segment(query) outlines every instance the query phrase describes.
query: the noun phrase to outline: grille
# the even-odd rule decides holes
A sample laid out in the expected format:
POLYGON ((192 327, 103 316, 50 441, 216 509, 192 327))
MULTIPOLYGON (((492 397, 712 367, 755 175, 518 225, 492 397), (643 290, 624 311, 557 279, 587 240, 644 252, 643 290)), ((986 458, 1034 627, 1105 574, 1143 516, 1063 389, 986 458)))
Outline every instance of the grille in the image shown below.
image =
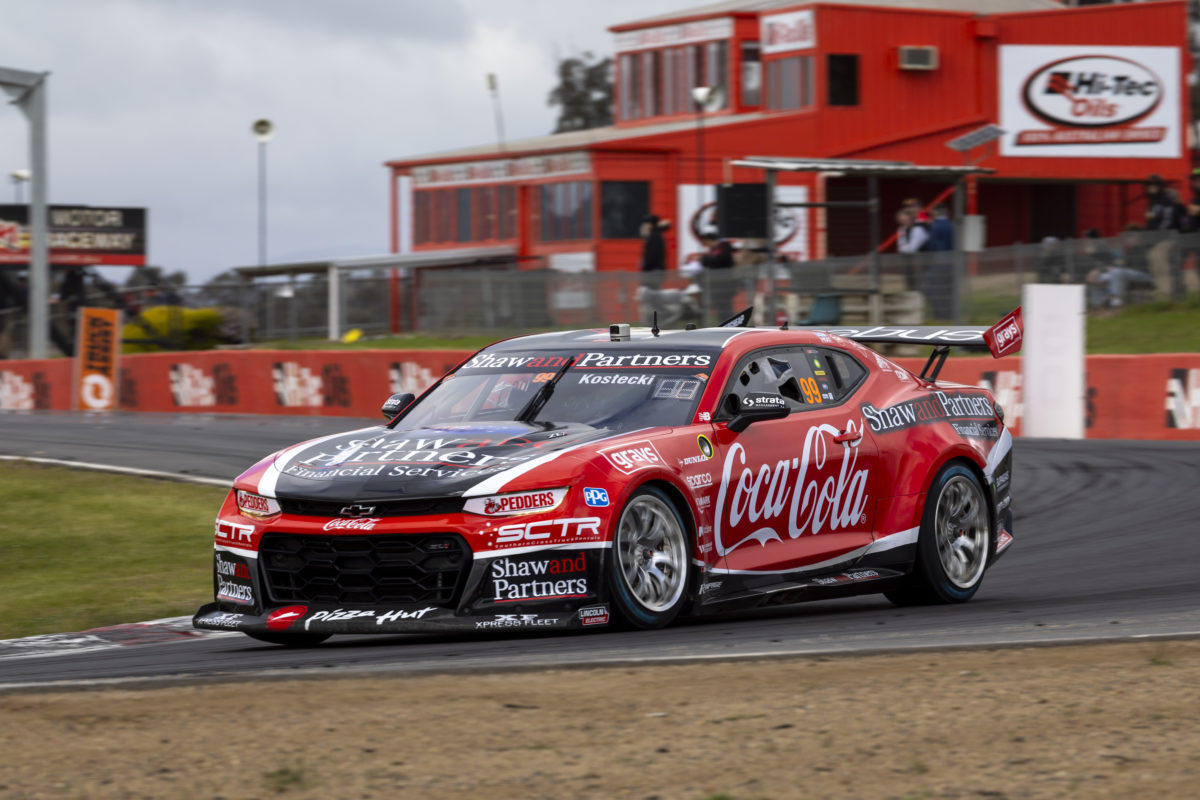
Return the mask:
POLYGON ((340 509, 350 505, 374 506, 374 511, 368 516, 381 517, 391 517, 457 513, 462 511, 464 500, 460 498, 432 498, 395 500, 374 502, 368 501, 322 501, 303 499, 280 498, 279 502, 284 513, 302 516, 340 517, 340 509))
POLYGON ((470 562, 470 553, 464 541, 455 534, 436 534, 337 536, 272 533, 263 536, 260 546, 260 562, 265 576, 268 595, 276 602, 324 603, 349 605, 412 604, 455 606, 470 562))

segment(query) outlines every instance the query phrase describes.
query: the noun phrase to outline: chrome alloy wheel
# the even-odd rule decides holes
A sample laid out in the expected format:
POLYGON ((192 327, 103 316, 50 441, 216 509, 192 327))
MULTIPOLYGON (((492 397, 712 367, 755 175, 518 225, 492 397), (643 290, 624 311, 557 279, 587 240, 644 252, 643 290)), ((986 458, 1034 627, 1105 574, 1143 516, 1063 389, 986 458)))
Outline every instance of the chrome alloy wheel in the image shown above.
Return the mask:
POLYGON ((668 610, 677 602, 686 588, 689 556, 686 536, 673 509, 663 500, 652 494, 644 494, 635 498, 623 511, 615 535, 616 565, 634 598, 647 612, 658 613, 668 610))
POLYGON ((985 566, 988 552, 989 523, 987 506, 978 484, 962 475, 954 475, 944 485, 938 497, 934 530, 939 558, 947 579, 958 588, 967 589, 975 585, 981 577, 985 566))

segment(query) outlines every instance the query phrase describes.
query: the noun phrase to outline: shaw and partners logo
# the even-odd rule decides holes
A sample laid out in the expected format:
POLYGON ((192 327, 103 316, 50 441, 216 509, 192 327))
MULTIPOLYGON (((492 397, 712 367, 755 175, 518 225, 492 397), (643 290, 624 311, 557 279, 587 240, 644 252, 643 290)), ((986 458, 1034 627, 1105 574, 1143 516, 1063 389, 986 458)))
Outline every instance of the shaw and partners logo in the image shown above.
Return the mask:
POLYGON ((1080 55, 1050 62, 1034 70, 1024 82, 1021 98, 1028 112, 1051 126, 1050 130, 1027 130, 1018 132, 1017 145, 1161 142, 1166 136, 1165 126, 1135 127, 1135 123, 1152 114, 1164 99, 1163 80, 1148 66, 1127 58, 1103 55, 1080 55))

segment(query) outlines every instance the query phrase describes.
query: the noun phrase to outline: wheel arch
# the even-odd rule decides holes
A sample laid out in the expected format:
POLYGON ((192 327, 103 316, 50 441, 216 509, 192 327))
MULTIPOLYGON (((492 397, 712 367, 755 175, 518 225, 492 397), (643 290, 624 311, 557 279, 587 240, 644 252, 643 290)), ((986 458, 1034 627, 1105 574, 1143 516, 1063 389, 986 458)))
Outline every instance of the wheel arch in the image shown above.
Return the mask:
POLYGON ((948 466, 955 465, 962 465, 976 478, 982 490, 983 496, 988 508, 989 522, 989 534, 994 552, 998 532, 996 502, 990 483, 984 474, 982 466, 972 458, 973 451, 953 453, 938 464, 927 476, 925 490, 926 497, 933 486, 933 481, 940 472, 948 466))

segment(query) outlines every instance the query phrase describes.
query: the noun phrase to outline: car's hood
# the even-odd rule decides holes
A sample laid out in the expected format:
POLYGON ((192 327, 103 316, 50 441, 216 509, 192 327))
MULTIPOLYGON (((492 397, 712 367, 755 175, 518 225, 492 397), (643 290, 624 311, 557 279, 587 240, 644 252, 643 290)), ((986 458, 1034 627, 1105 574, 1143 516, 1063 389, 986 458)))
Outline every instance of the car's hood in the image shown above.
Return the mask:
POLYGON ((586 442, 613 436, 612 432, 583 425, 556 425, 499 422, 488 424, 449 424, 415 430, 391 430, 382 427, 359 430, 319 440, 276 457, 275 466, 281 471, 274 491, 278 497, 350 502, 373 500, 457 496, 484 479, 538 457, 586 442))

